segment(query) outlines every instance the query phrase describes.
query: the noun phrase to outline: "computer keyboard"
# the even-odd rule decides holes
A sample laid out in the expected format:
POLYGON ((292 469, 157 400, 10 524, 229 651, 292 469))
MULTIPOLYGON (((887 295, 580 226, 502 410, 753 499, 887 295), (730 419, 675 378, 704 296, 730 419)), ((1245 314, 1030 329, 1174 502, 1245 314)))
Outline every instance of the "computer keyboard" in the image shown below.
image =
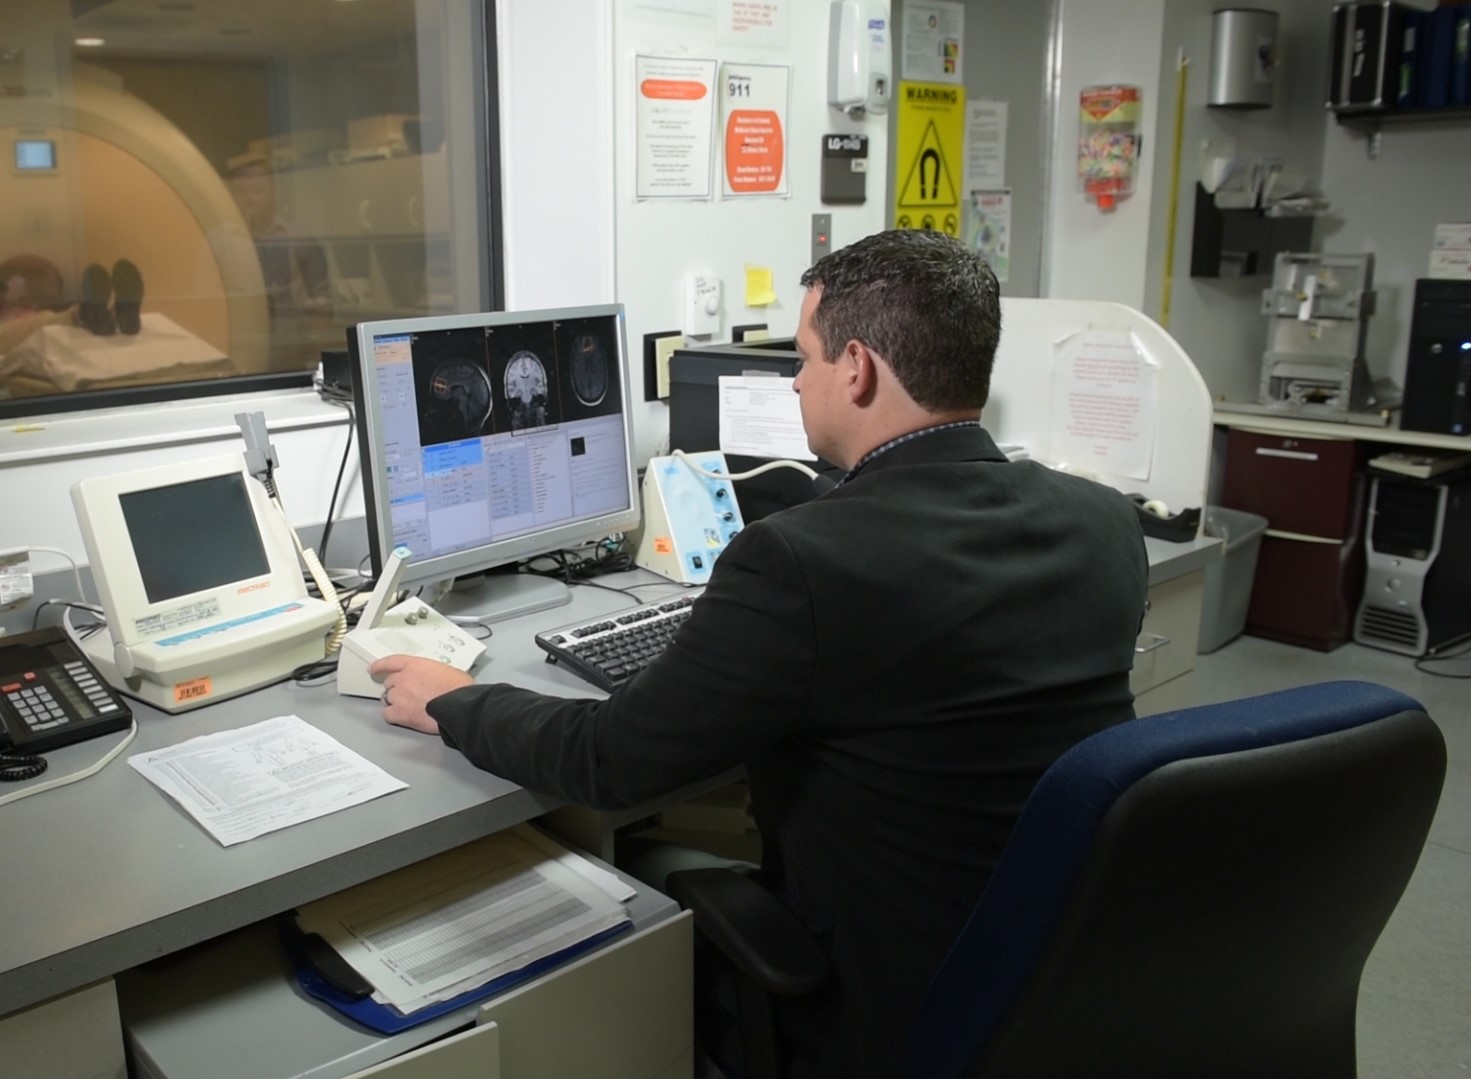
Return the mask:
POLYGON ((549 662, 559 663, 597 687, 609 691, 631 678, 651 662, 669 643, 678 629, 686 620, 703 589, 692 589, 672 599, 650 603, 536 634, 536 644, 548 653, 549 662))

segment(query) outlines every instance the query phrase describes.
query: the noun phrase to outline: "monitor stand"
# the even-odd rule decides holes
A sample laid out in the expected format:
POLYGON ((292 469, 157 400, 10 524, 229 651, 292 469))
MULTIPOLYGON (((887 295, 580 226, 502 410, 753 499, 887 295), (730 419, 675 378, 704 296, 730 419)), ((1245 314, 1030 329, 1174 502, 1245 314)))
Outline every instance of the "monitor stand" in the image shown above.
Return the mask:
POLYGON ((559 579, 518 572, 514 565, 467 578, 457 579, 450 591, 434 606, 449 618, 468 618, 484 623, 493 623, 566 605, 572 600, 569 587, 559 579))

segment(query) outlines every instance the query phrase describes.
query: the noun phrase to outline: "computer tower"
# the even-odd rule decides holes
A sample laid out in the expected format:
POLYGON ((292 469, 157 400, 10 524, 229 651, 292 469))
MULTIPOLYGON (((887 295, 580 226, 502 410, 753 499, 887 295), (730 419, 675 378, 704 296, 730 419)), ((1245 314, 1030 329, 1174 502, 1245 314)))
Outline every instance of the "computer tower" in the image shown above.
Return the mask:
POLYGON ((1462 435, 1471 434, 1471 280, 1423 279, 1416 282, 1400 429, 1462 435))
POLYGON ((1376 475, 1371 484, 1365 587, 1355 620, 1354 640, 1359 643, 1412 656, 1423 656, 1471 634, 1471 470, 1425 480, 1390 475, 1376 475))
MULTIPOLYGON (((799 366, 792 338, 678 348, 670 356, 669 449, 690 452, 720 449, 720 378, 771 375, 789 379, 795 377, 799 366)), ((734 484, 740 512, 747 523, 814 498, 819 491, 808 477, 791 468, 777 468, 734 484)), ((745 472, 769 462, 763 458, 726 453, 727 461, 731 473, 745 472)), ((844 475, 841 469, 823 460, 803 462, 834 483, 844 475)))

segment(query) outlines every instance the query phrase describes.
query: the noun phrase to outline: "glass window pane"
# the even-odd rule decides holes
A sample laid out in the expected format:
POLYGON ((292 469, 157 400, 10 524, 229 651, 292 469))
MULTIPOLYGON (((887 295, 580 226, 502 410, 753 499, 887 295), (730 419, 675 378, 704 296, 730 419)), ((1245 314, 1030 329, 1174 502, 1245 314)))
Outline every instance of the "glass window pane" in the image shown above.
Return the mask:
POLYGON ((483 4, 438 0, 29 0, 11 10, 0 52, 0 410, 12 414, 103 402, 90 391, 313 370, 323 349, 343 348, 345 326, 364 319, 483 309, 490 304, 485 77, 487 37, 483 4))

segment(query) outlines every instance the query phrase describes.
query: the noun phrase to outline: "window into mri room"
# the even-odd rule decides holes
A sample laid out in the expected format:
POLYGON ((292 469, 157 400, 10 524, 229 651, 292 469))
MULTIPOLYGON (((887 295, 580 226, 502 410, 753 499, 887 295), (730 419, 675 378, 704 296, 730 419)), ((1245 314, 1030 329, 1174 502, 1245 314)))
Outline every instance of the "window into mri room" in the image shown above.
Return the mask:
POLYGON ((0 416, 24 415, 308 382, 323 350, 343 348, 345 327, 362 320, 499 307, 497 201, 494 177, 493 27, 489 3, 429 0, 27 0, 0 25, 0 416))

